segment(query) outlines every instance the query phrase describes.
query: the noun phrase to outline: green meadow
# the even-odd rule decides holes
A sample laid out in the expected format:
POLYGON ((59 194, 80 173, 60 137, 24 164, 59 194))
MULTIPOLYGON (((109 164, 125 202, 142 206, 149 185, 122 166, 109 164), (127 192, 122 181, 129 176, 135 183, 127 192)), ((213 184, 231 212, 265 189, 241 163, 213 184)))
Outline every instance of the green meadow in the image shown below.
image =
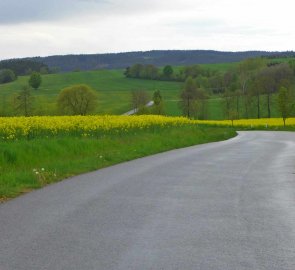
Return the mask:
MULTIPOLYGON (((42 84, 39 90, 31 90, 34 97, 34 115, 54 115, 58 114, 56 103, 57 96, 63 88, 77 84, 86 84, 92 87, 98 93, 98 105, 95 114, 123 114, 131 109, 131 91, 136 90, 145 90, 149 93, 151 98, 154 90, 160 90, 163 97, 165 114, 172 116, 178 116, 182 114, 179 108, 179 95, 184 83, 179 82, 159 81, 128 78, 124 77, 124 70, 97 70, 95 71, 86 71, 55 74, 42 75, 42 84)), ((14 100, 16 95, 28 81, 29 76, 21 76, 14 82, 0 85, 0 115, 5 116, 15 115, 14 106, 14 100)), ((225 103, 222 95, 211 95, 207 102, 207 108, 206 119, 219 120, 227 118, 224 111, 225 103)), ((220 64, 208 64, 202 65, 202 67, 223 72, 236 67, 239 63, 222 63, 220 64)), ((257 117, 256 101, 254 96, 249 110, 248 117, 253 118, 257 117)), ((279 115, 277 108, 276 93, 272 97, 272 117, 278 117, 279 115)), ((267 117, 266 104, 266 96, 261 95, 261 117, 267 117)), ((240 118, 246 118, 245 108, 243 98, 241 96, 239 114, 240 118)), ((175 73, 181 67, 174 67, 175 73)), ((285 59, 272 60, 281 62, 285 59)))
MULTIPOLYGON (((56 114, 56 100, 59 93, 62 89, 68 86, 78 84, 87 84, 97 91, 99 104, 95 113, 100 114, 121 114, 131 109, 131 91, 143 89, 149 92, 151 96, 155 90, 160 90, 167 105, 171 114, 179 114, 177 104, 174 100, 178 98, 179 92, 183 83, 145 80, 125 78, 122 70, 97 70, 99 71, 76 72, 56 74, 42 75, 42 84, 39 90, 32 90, 35 100, 34 99, 35 109, 34 114, 39 115, 52 115, 56 114)), ((3 115, 11 115, 13 112, 13 103, 14 97, 28 81, 29 76, 21 76, 15 82, 7 84, 0 85, 0 113, 3 115)))

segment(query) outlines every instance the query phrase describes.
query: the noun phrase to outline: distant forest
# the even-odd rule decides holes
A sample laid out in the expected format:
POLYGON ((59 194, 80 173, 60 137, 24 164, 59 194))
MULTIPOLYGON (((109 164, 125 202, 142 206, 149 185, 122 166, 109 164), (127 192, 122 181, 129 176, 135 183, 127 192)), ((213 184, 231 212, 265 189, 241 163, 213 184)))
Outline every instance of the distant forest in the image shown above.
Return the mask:
POLYGON ((295 52, 291 51, 287 52, 248 51, 246 52, 226 52, 203 50, 168 50, 162 51, 131 52, 123 53, 102 54, 82 55, 71 55, 57 56, 39 57, 16 59, 12 59, 0 61, 0 70, 12 70, 16 76, 32 74, 30 72, 39 72, 43 74, 74 71, 82 71, 102 69, 124 69, 136 64, 147 65, 152 65, 158 67, 169 65, 174 66, 185 66, 199 64, 211 64, 224 63, 239 62, 245 59, 259 57, 274 58, 295 57, 295 52))
POLYGON ((266 57, 290 57, 295 56, 295 52, 276 52, 258 51, 236 52, 226 52, 207 50, 157 50, 153 51, 117 53, 107 54, 77 55, 54 56, 42 57, 28 58, 25 60, 30 60, 42 63, 45 67, 48 66, 54 73, 58 71, 65 72, 83 70, 106 69, 119 69, 128 67, 138 63, 146 65, 151 64, 159 67, 167 65, 180 66, 196 64, 201 64, 238 62, 245 59, 250 58, 263 56, 266 57))

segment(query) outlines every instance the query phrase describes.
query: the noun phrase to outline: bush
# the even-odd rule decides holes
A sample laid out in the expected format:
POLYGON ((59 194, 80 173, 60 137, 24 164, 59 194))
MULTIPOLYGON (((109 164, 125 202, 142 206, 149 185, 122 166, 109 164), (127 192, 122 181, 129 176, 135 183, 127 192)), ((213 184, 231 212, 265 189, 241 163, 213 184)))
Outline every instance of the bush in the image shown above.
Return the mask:
POLYGON ((29 82, 29 84, 32 88, 37 89, 39 88, 42 82, 42 78, 40 73, 36 72, 33 72, 30 77, 29 82))

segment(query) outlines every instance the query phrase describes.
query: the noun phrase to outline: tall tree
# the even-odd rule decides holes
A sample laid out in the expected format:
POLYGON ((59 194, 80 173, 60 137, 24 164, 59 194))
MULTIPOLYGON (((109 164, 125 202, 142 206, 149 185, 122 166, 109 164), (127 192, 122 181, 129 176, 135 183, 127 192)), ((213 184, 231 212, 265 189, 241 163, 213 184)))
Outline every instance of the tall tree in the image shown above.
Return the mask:
POLYGON ((194 110, 195 115, 197 119, 201 119, 203 120, 207 118, 207 103, 208 95, 206 91, 202 88, 197 88, 196 91, 196 96, 194 110))
POLYGON ((224 100, 224 104, 225 106, 224 108, 226 117, 228 118, 226 119, 230 119, 230 115, 233 110, 234 112, 234 101, 235 93, 231 91, 228 88, 223 95, 224 100))
POLYGON ((27 116, 31 115, 32 111, 33 97, 31 96, 30 87, 28 86, 23 86, 22 91, 16 96, 15 101, 15 110, 19 113, 25 116, 27 116))
POLYGON ((238 70, 240 81, 240 87, 242 91, 242 93, 244 97, 244 102, 246 118, 250 117, 249 116, 249 101, 252 99, 249 99, 251 93, 248 93, 249 87, 254 78, 256 73, 264 67, 266 66, 266 60, 262 58, 250 58, 243 60, 238 66, 238 70))
POLYGON ((187 116, 189 118, 193 116, 193 113, 195 109, 195 104, 197 92, 197 88, 195 82, 192 77, 188 77, 186 81, 185 82, 183 90, 181 91, 180 98, 181 98, 180 105, 183 111, 183 114, 187 116))
POLYGON ((287 87, 291 84, 292 76, 292 71, 288 64, 284 63, 280 64, 277 64, 266 67, 259 72, 256 76, 256 81, 258 82, 257 87, 260 87, 261 91, 261 93, 265 94, 267 99, 267 115, 269 119, 271 116, 271 107, 272 95, 277 92, 279 91, 280 87, 285 86, 283 87, 287 87))
POLYGON ((138 112, 143 114, 146 113, 146 105, 150 100, 148 93, 144 90, 140 89, 141 90, 136 90, 131 92, 131 103, 134 110, 138 112))
POLYGON ((163 101, 162 95, 161 94, 159 90, 156 90, 153 94, 153 101, 154 103, 153 110, 152 110, 154 114, 160 115, 164 114, 163 101))
POLYGON ((257 116, 256 116, 259 120, 261 117, 261 101, 262 89, 260 84, 260 80, 256 77, 254 81, 251 82, 249 89, 252 97, 254 97, 256 100, 257 112, 257 116))
POLYGON ((291 116, 293 103, 292 95, 290 90, 284 87, 281 87, 279 91, 278 98, 278 107, 282 117, 283 118, 284 126, 286 125, 286 119, 291 116))
POLYGON ((169 79, 171 78, 174 72, 174 71, 171 65, 166 65, 163 69, 163 74, 164 78, 169 79))

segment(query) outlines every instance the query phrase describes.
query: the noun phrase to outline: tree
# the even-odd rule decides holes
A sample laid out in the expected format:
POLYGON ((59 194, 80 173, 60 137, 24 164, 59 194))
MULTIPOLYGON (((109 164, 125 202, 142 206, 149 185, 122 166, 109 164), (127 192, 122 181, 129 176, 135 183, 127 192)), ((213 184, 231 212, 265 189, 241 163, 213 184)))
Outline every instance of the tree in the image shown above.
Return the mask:
POLYGON ((29 79, 29 85, 36 90, 37 89, 39 88, 42 82, 42 78, 40 73, 36 72, 32 72, 32 73, 29 79))
POLYGON ((244 107, 245 105, 246 118, 250 117, 249 116, 249 107, 250 103, 249 102, 251 99, 251 93, 248 93, 248 85, 251 84, 251 81, 257 72, 267 65, 265 59, 261 58, 247 58, 249 59, 244 60, 239 64, 238 69, 239 76, 240 80, 240 87, 242 91, 242 93, 244 97, 244 107))
POLYGON ((185 84, 183 90, 181 91, 180 98, 181 98, 180 105, 183 111, 183 114, 190 118, 195 110, 195 104, 197 92, 197 88, 195 82, 192 77, 188 77, 188 78, 185 82, 185 84))
POLYGON ((284 63, 280 64, 271 65, 263 69, 256 75, 257 87, 259 87, 262 94, 265 94, 267 98, 267 106, 268 118, 272 117, 271 116, 271 99, 273 94, 279 91, 280 87, 285 86, 283 87, 287 87, 290 85, 292 78, 292 71, 288 64, 284 63))
POLYGON ((235 93, 230 91, 230 90, 227 89, 223 95, 223 96, 225 103, 224 102, 225 107, 224 108, 226 117, 228 118, 226 119, 230 119, 230 115, 233 110, 234 104, 234 99, 235 93))
POLYGON ((4 69, 0 70, 0 84, 8 83, 16 80, 16 76, 12 70, 8 69, 4 69))
POLYGON ((153 113, 156 114, 160 115, 164 114, 163 101, 161 94, 159 90, 156 90, 153 95, 153 100, 154 104, 153 109, 153 113))
POLYGON ((85 115, 93 112, 97 105, 97 95, 95 91, 86 85, 73 85, 75 86, 68 87, 62 90, 59 95, 57 102, 59 109, 62 113, 73 115, 85 115))
POLYGON ((236 101, 236 109, 237 117, 239 120, 240 114, 240 98, 242 95, 242 91, 239 89, 235 91, 236 101))
POLYGON ((250 83, 250 90, 251 96, 256 98, 257 112, 257 118, 260 119, 261 113, 261 97, 262 91, 259 79, 256 77, 254 81, 250 83))
POLYGON ((15 101, 15 110, 25 116, 30 116, 32 111, 33 97, 31 96, 30 87, 26 85, 27 86, 23 86, 22 91, 16 96, 15 101))
POLYGON ((133 109, 137 112, 142 114, 146 113, 146 105, 150 100, 148 93, 144 90, 137 90, 131 92, 131 102, 133 109))
POLYGON ((199 76, 200 75, 202 75, 202 70, 201 66, 197 65, 193 65, 191 66, 187 66, 183 68, 183 72, 185 76, 185 80, 186 79, 190 77, 195 78, 199 76))
POLYGON ((238 119, 238 115, 237 111, 233 110, 230 110, 229 113, 229 119, 231 122, 233 127, 234 123, 234 120, 237 120, 238 119))
POLYGON ((293 106, 292 102, 292 98, 291 91, 288 89, 284 87, 281 87, 279 91, 278 98, 278 107, 282 117, 283 118, 284 126, 285 128, 285 123, 287 118, 291 116, 292 110, 292 106, 293 106))
POLYGON ((163 74, 164 78, 170 79, 172 76, 174 72, 174 71, 171 65, 166 65, 163 69, 163 74))
POLYGON ((194 109, 193 112, 195 116, 197 119, 201 119, 203 120, 207 118, 207 103, 208 95, 206 91, 202 88, 197 88, 196 91, 195 102, 195 106, 192 108, 194 109))

